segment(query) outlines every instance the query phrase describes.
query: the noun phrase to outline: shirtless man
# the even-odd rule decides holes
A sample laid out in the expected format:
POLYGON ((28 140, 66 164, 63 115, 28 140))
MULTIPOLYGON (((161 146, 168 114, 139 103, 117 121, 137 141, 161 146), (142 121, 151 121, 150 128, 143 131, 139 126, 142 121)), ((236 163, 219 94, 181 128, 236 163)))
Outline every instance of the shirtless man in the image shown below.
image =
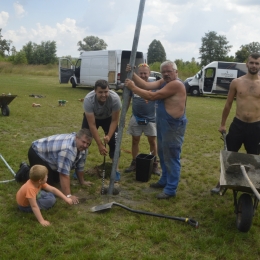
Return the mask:
MULTIPOLYGON (((228 151, 238 152, 243 143, 247 153, 252 154, 259 154, 258 144, 260 143, 260 76, 257 74, 260 70, 260 53, 254 53, 249 56, 246 65, 248 69, 248 73, 241 77, 232 80, 224 109, 223 110, 221 124, 219 128, 219 132, 226 132, 226 121, 230 112, 234 98, 236 97, 236 114, 230 126, 229 131, 226 137, 228 151)), ((219 182, 216 187, 211 190, 212 193, 219 193, 220 189, 219 182)))
MULTIPOLYGON (((137 74, 133 73, 133 81, 126 79, 125 84, 129 89, 146 100, 157 100, 156 111, 157 142, 158 146, 158 153, 162 170, 162 174, 160 180, 156 183, 152 183, 150 187, 159 189, 163 189, 163 192, 157 195, 157 199, 167 199, 175 196, 179 181, 181 165, 180 164, 180 155, 187 121, 185 113, 186 92, 183 83, 178 78, 178 73, 176 64, 170 61, 166 61, 162 63, 160 69, 164 79, 152 82, 147 82, 141 79, 137 74), (157 90, 155 93, 147 90, 157 90)), ((127 71, 131 70, 131 68, 128 64, 127 71)))

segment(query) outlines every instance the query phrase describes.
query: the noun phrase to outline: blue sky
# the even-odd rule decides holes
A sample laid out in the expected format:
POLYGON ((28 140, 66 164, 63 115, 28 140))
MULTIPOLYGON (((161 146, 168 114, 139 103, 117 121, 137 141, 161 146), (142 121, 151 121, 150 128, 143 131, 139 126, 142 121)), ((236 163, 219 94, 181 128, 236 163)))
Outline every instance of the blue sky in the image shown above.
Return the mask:
MULTIPOLYGON (((8 0, 0 0, 0 26, 4 38, 11 40, 18 51, 27 43, 31 41, 38 44, 42 41, 57 41, 57 56, 70 55, 74 57, 79 57, 77 42, 88 36, 93 35, 103 39, 108 45, 108 49, 131 49, 134 35, 140 0, 77 0, 73 1, 63 0, 22 0, 18 1, 8 0)), ((199 61, 199 49, 201 45, 201 39, 208 31, 215 31, 220 35, 224 35, 233 47, 228 55, 234 55, 241 45, 253 42, 260 42, 260 33, 259 29, 260 19, 260 0, 146 0, 138 47, 139 51, 147 52, 149 45, 154 39, 160 40, 166 51, 167 59, 174 60, 179 58, 189 62, 193 57, 199 61)))

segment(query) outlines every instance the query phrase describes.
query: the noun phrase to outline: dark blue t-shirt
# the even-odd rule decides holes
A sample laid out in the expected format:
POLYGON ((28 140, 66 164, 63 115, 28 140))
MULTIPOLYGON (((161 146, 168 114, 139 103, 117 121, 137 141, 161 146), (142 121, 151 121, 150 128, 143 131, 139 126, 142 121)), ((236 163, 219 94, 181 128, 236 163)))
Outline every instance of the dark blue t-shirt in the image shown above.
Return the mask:
POLYGON ((133 92, 129 93, 132 97, 132 114, 138 117, 147 119, 150 122, 155 122, 155 101, 152 101, 146 100, 142 98, 138 95, 137 94, 133 94, 133 92))

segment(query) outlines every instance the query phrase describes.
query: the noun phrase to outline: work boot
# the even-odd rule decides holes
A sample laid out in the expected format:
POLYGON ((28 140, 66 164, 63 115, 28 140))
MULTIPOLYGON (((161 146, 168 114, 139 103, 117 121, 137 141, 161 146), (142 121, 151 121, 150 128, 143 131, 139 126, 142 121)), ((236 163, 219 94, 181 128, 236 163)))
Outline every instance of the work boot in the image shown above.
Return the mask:
POLYGON ((130 166, 126 169, 125 168, 125 173, 128 173, 136 170, 136 161, 137 160, 133 159, 130 166))
POLYGON ((158 162, 154 162, 153 165, 153 169, 152 174, 154 174, 158 176, 160 176, 161 173, 158 166, 158 162))

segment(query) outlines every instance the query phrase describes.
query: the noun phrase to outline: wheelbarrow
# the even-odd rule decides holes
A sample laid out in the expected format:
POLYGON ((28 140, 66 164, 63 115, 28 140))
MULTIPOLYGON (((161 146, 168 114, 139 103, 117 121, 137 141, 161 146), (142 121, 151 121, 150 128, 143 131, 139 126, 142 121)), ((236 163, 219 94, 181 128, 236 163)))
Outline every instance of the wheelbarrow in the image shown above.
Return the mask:
POLYGON ((220 195, 224 195, 227 189, 231 189, 233 191, 233 195, 236 218, 236 225, 238 230, 242 232, 248 232, 252 224, 253 217, 257 208, 260 197, 259 190, 260 192, 260 156, 258 155, 249 154, 227 151, 226 148, 225 133, 223 133, 223 137, 225 144, 225 150, 220 151, 220 163, 221 167, 220 180, 220 195), (238 198, 239 192, 242 193, 238 198))
POLYGON ((9 116, 10 112, 10 111, 8 106, 17 95, 6 95, 2 94, 0 97, 0 105, 1 111, 3 116, 9 116))

